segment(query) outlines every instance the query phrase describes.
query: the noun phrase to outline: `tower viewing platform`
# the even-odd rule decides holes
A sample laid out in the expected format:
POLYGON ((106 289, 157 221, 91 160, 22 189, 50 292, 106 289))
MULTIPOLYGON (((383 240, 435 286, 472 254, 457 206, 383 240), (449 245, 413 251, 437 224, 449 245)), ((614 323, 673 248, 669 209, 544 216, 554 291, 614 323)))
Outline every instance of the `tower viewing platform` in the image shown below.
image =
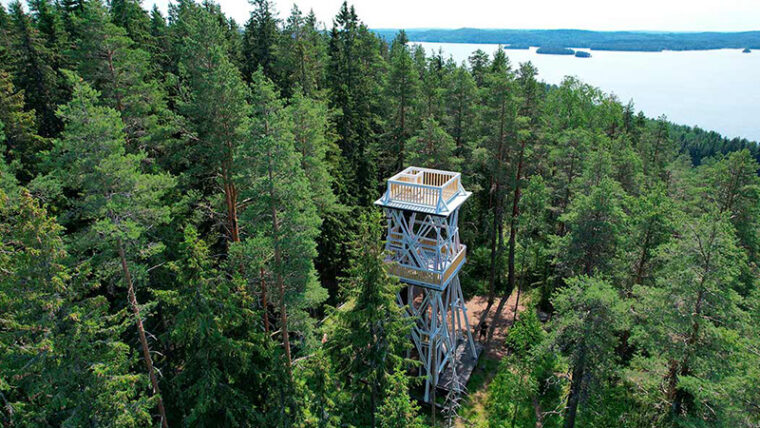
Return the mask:
POLYGON ((389 273, 408 283, 442 290, 459 271, 466 260, 466 246, 460 243, 457 224, 459 208, 472 194, 462 187, 460 173, 410 166, 387 180, 386 193, 374 203, 384 208, 389 221, 386 248, 389 253, 388 264, 389 273))
POLYGON ((388 208, 414 211, 426 214, 432 214, 438 216, 448 216, 455 212, 470 196, 472 192, 467 192, 461 185, 461 173, 410 166, 387 180, 387 186, 385 194, 374 203, 376 205, 388 208))

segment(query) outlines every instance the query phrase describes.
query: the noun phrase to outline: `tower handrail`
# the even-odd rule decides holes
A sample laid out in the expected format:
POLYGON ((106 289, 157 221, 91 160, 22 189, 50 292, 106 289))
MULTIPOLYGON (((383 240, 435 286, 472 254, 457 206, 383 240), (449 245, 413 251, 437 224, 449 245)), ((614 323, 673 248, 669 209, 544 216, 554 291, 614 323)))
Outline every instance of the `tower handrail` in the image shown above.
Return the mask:
POLYGON ((415 167, 409 167, 387 180, 387 190, 383 200, 387 202, 398 201, 415 205, 431 207, 440 212, 448 211, 450 202, 463 190, 461 186, 461 174, 445 171, 415 167), (427 184, 428 179, 437 184, 427 184))

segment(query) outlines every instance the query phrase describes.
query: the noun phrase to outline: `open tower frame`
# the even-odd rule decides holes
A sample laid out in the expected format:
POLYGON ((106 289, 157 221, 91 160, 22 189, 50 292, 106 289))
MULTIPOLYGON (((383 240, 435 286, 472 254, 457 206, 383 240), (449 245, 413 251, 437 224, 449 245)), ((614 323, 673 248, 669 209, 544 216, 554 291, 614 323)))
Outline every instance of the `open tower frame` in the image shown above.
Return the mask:
POLYGON ((458 223, 460 206, 472 195, 461 185, 461 173, 414 167, 409 167, 388 179, 385 194, 374 203, 383 208, 387 222, 386 250, 389 273, 406 285, 397 296, 398 303, 404 310, 405 315, 416 320, 410 336, 422 364, 420 370, 425 376, 424 401, 429 402, 432 388, 459 389, 460 384, 457 371, 463 358, 476 362, 479 352, 473 340, 458 274, 466 260, 466 246, 460 242, 458 223))

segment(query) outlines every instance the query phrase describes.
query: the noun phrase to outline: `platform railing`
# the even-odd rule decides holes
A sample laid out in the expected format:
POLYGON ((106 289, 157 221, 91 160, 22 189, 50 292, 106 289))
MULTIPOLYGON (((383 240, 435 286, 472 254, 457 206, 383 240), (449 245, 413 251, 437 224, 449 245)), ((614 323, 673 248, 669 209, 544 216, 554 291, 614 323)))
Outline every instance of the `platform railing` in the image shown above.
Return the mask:
POLYGON ((438 211, 444 211, 448 210, 447 204, 462 190, 461 183, 461 174, 410 167, 393 177, 387 181, 386 202, 402 202, 434 208, 438 211))
POLYGON ((387 260, 388 274, 399 277, 400 280, 407 280, 416 283, 429 285, 437 287, 443 287, 459 269, 465 260, 466 252, 466 246, 462 245, 459 251, 452 261, 444 265, 442 269, 438 270, 421 268, 402 264, 394 260, 387 260))

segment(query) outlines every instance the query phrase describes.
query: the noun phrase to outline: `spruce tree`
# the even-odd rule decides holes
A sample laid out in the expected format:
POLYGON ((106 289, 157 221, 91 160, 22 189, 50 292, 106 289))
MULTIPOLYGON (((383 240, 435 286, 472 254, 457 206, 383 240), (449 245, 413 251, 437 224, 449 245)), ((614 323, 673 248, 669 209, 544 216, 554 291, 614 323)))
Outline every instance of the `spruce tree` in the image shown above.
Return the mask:
POLYGON ((335 120, 339 146, 344 158, 341 168, 341 175, 347 184, 339 195, 343 203, 350 204, 367 205, 373 200, 376 183, 376 162, 374 161, 373 150, 380 127, 379 119, 381 101, 377 95, 380 90, 380 68, 383 64, 379 52, 379 40, 359 20, 354 9, 344 2, 334 21, 334 25, 330 33, 329 49, 330 61, 327 75, 330 106, 342 112, 335 120), (357 56, 365 57, 368 61, 354 61, 357 56))
POLYGON ((47 146, 46 140, 37 135, 34 112, 24 110, 24 92, 16 90, 11 80, 11 76, 6 72, 0 71, 0 121, 3 125, 3 154, 17 172, 17 177, 23 182, 29 181, 38 172, 38 152, 47 146))
POLYGON ((419 406, 410 400, 409 393, 409 380, 407 375, 401 366, 397 366, 388 377, 388 383, 386 387, 384 400, 378 409, 378 426, 381 428, 420 428, 425 427, 419 414, 419 406))
POLYGON ((268 395, 266 391, 268 383, 273 382, 271 366, 274 354, 268 337, 261 328, 260 315, 250 309, 255 306, 255 297, 238 275, 230 276, 216 267, 208 245, 200 238, 196 229, 189 225, 184 232, 184 239, 180 246, 180 258, 172 264, 172 270, 176 273, 178 288, 160 292, 159 297, 171 315, 169 336, 173 349, 174 374, 169 382, 168 394, 185 425, 245 425, 265 420, 268 395))
POLYGON ((463 65, 459 67, 444 80, 445 91, 443 96, 447 99, 444 123, 447 131, 455 141, 457 149, 456 155, 462 158, 469 156, 470 146, 473 142, 473 133, 475 126, 475 121, 477 93, 476 83, 470 72, 463 65))
POLYGON ((400 288, 398 281, 387 274, 384 259, 379 215, 362 215, 360 234, 353 247, 354 261, 349 270, 345 288, 352 302, 350 309, 339 310, 334 314, 335 320, 334 332, 328 333, 328 346, 342 382, 351 398, 345 413, 355 423, 367 426, 378 426, 378 410, 387 395, 386 389, 396 367, 402 363, 404 353, 411 346, 407 336, 411 329, 410 320, 404 317, 396 302, 396 295, 400 288))
POLYGON ((145 377, 129 373, 134 360, 128 346, 119 340, 127 327, 125 310, 111 314, 107 298, 93 294, 98 285, 81 279, 81 272, 67 266, 69 259, 62 237, 63 229, 28 191, 17 186, 0 158, 0 286, 0 307, 3 313, 0 332, 0 393, 3 399, 0 421, 7 426, 74 426, 93 425, 116 426, 136 426, 150 423, 150 400, 142 393, 145 377))
POLYGON ((243 40, 243 48, 244 63, 243 70, 245 81, 250 81, 252 74, 261 68, 265 76, 277 83, 280 78, 276 69, 277 59, 280 53, 278 46, 280 35, 278 27, 279 23, 274 6, 270 0, 252 0, 254 8, 246 25, 243 40))
POLYGON ((175 184, 171 176, 144 174, 140 167, 145 158, 145 153, 127 154, 122 121, 116 110, 99 105, 97 92, 75 75, 69 75, 73 91, 72 100, 58 110, 65 127, 60 139, 56 141, 51 158, 54 165, 53 173, 65 188, 71 189, 77 195, 68 214, 69 222, 75 221, 81 226, 72 244, 83 263, 96 267, 95 275, 102 281, 113 284, 122 283, 127 291, 127 297, 139 337, 140 346, 158 408, 161 424, 167 426, 167 420, 144 324, 141 306, 137 300, 137 286, 145 279, 143 261, 161 250, 163 246, 150 240, 149 231, 157 225, 168 221, 169 209, 161 204, 161 198, 175 184))
POLYGON ((55 136, 61 130, 61 124, 55 113, 56 106, 61 99, 58 77, 53 67, 55 63, 53 56, 46 46, 39 32, 19 1, 14 1, 10 6, 10 15, 12 26, 12 43, 11 60, 16 87, 24 91, 27 110, 36 112, 38 132, 43 137, 55 136))
POLYGON ((401 30, 391 43, 389 63, 390 68, 385 91, 389 106, 389 117, 383 145, 385 152, 381 153, 382 161, 386 165, 381 171, 381 176, 390 176, 408 166, 406 142, 412 135, 417 123, 414 115, 419 87, 419 74, 413 61, 405 32, 401 30))
POLYGON ((150 29, 150 18, 147 11, 142 6, 140 0, 110 0, 110 8, 111 22, 125 30, 127 35, 136 45, 142 49, 149 50, 154 43, 150 29))

